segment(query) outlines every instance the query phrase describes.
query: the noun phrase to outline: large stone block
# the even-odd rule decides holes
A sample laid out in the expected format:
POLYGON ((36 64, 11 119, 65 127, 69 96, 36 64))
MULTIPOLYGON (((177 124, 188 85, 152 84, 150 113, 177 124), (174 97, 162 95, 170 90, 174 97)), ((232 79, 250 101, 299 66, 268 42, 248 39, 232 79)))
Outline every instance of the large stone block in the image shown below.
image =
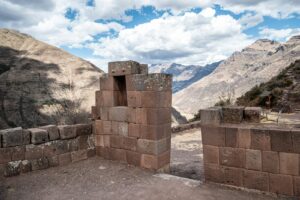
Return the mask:
POLYGON ((102 91, 95 91, 95 104, 98 109, 102 104, 101 105, 102 97, 102 91))
POLYGON ((300 153, 300 129, 298 128, 294 128, 291 130, 293 145, 293 152, 296 153, 300 153))
POLYGON ((120 122, 112 121, 112 133, 117 135, 126 136, 127 138, 128 134, 128 123, 126 122, 120 122))
POLYGON ((283 130, 277 129, 270 129, 271 143, 271 149, 272 151, 283 152, 293 152, 293 148, 292 135, 290 130, 282 129, 283 130))
POLYGON ((108 91, 102 90, 104 91, 101 91, 102 96, 101 101, 101 106, 106 107, 110 107, 114 106, 114 91, 108 91))
POLYGON ((261 107, 246 107, 244 110, 244 117, 245 121, 252 123, 259 123, 260 121, 260 116, 262 111, 261 107))
POLYGON ((203 153, 204 163, 217 164, 219 164, 219 148, 214 146, 207 145, 203 145, 203 153))
POLYGON ((201 127, 202 139, 202 143, 206 145, 221 146, 225 146, 225 128, 221 127, 215 127, 203 126, 201 127))
POLYGON ((100 119, 103 120, 109 120, 109 107, 101 107, 100 110, 100 119))
POLYGON ((126 82, 127 90, 130 91, 171 91, 172 89, 172 75, 168 74, 137 74, 133 75, 130 75, 126 76, 126 82))
POLYGON ((59 131, 57 127, 58 126, 52 125, 49 125, 41 127, 38 128, 43 129, 47 131, 48 131, 49 136, 49 140, 58 140, 60 138, 59 131))
MULTIPOLYGON (((144 91, 140 92, 136 92, 137 97, 141 96, 140 97, 141 105, 139 106, 146 108, 160 108, 167 107, 167 108, 171 107, 172 99, 172 95, 171 91, 164 91, 160 92, 154 91, 144 91)), ((139 100, 138 98, 135 100, 139 100)))
POLYGON ((24 160, 25 158, 25 146, 17 146, 15 147, 11 147, 11 160, 13 161, 24 160))
POLYGON ((232 185, 241 187, 242 185, 243 187, 243 169, 230 167, 225 167, 223 168, 224 174, 224 184, 232 185))
POLYGON ((238 128, 238 147, 241 148, 249 149, 251 145, 251 135, 250 128, 242 127, 243 128, 238 128))
POLYGON ((294 181, 294 195, 298 197, 300 197, 300 177, 299 176, 295 176, 293 177, 294 181))
POLYGON ((110 146, 114 148, 123 148, 123 137, 121 136, 116 135, 112 135, 111 137, 110 135, 110 146))
POLYGON ((43 147, 44 156, 49 157, 51 157, 57 155, 66 153, 70 151, 69 141, 67 140, 57 140, 49 142, 43 144, 42 148, 43 147))
POLYGON ((220 164, 226 166, 244 168, 245 166, 245 149, 240 149, 228 147, 220 147, 220 164))
POLYGON ((226 127, 225 130, 225 146, 228 147, 237 147, 238 145, 238 128, 228 127, 226 127))
POLYGON ((129 60, 131 61, 123 61, 109 62, 108 65, 108 72, 110 76, 118 76, 132 74, 138 74, 145 73, 146 71, 147 65, 142 65, 137 62, 133 61, 129 60))
POLYGON ((279 166, 280 172, 281 174, 294 175, 299 175, 299 154, 289 153, 279 152, 279 156, 280 168, 279 166))
POLYGON ((204 163, 205 179, 207 181, 209 181, 219 183, 224 183, 224 171, 225 170, 221 169, 220 165, 214 164, 210 164, 206 163, 205 165, 204 163))
POLYGON ((62 125, 58 126, 58 127, 60 135, 60 138, 63 139, 68 139, 75 138, 76 136, 76 127, 73 125, 62 125))
POLYGON ((0 148, 0 164, 4 164, 11 161, 12 159, 12 149, 10 148, 0 148))
POLYGON ((48 157, 47 157, 49 165, 49 167, 54 167, 59 166, 59 162, 57 154, 56 156, 48 157))
POLYGON ((122 148, 124 149, 132 151, 136 151, 137 149, 137 139, 135 138, 123 137, 122 143, 123 141, 122 148))
POLYGON ((252 189, 255 189, 263 191, 269 191, 269 178, 268 173, 264 172, 255 171, 249 170, 244 170, 243 181, 244 187, 252 189))
POLYGON ((265 128, 251 128, 251 149, 254 149, 266 151, 270 151, 271 149, 271 144, 269 130, 265 128))
POLYGON ((274 173, 275 174, 279 173, 279 156, 278 152, 268 151, 263 151, 262 154, 262 170, 266 172, 274 173))
POLYGON ((138 139, 137 144, 137 148, 138 152, 142 153, 143 154, 147 154, 158 155, 166 151, 170 150, 170 138, 166 138, 156 141, 144 139, 138 139))
POLYGON ((13 162, 8 162, 5 167, 4 174, 4 176, 8 177, 13 176, 19 175, 21 171, 21 161, 11 161, 13 162))
POLYGON ((109 111, 109 120, 123 122, 128 122, 128 112, 129 114, 128 109, 129 111, 128 107, 123 106, 120 106, 116 107, 111 107, 109 111))
POLYGON ((21 167, 21 173, 26 173, 32 171, 31 162, 27 160, 22 160, 21 163, 20 169, 21 167))
POLYGON ((171 123, 165 123, 167 124, 155 125, 145 125, 141 124, 140 127, 140 137, 141 139, 158 140, 172 136, 171 135, 171 123))
POLYGON ((92 133, 92 125, 90 124, 77 124, 75 125, 76 129, 76 136, 87 135, 93 134, 92 133))
POLYGON ((152 169, 157 170, 169 164, 170 162, 170 151, 167 151, 157 156, 154 155, 144 154, 141 155, 141 167, 149 169, 152 169))
POLYGON ((96 135, 96 146, 106 147, 110 147, 110 136, 108 135, 96 135))
POLYGON ((142 100, 141 98, 142 92, 138 91, 127 91, 127 98, 128 106, 131 107, 142 107, 142 100))
POLYGON ((2 147, 11 147, 16 146, 25 145, 30 143, 30 136, 28 131, 24 130, 20 127, 16 127, 18 128, 14 128, 8 129, 0 130, 0 135, 2 138, 2 147))
POLYGON ((62 154, 61 153, 58 157, 59 163, 60 166, 65 165, 66 165, 72 162, 71 154, 69 151, 68 153, 62 154))
POLYGON ((108 76, 108 74, 106 74, 100 77, 100 88, 101 92, 103 90, 109 90, 107 91, 111 90, 110 91, 116 90, 114 83, 113 77, 112 76, 108 76))
POLYGON ((32 171, 46 169, 49 167, 49 163, 47 158, 46 157, 42 157, 31 161, 31 165, 32 171))
POLYGON ((204 125, 219 125, 222 121, 221 113, 222 113, 221 107, 211 107, 213 108, 209 108, 201 110, 200 109, 201 124, 204 125))
POLYGON ((42 145, 36 145, 30 144, 32 145, 26 145, 25 158, 26 160, 30 160, 37 159, 43 157, 43 150, 44 146, 42 145))
POLYGON ((30 131, 31 135, 31 143, 34 144, 39 144, 44 143, 49 141, 49 138, 48 131, 43 129, 37 128, 33 128, 31 129, 27 129, 30 131))
POLYGON ((143 121, 142 124, 153 125, 157 125, 162 124, 171 123, 171 108, 147 108, 146 111, 146 122, 143 121))
POLYGON ((244 107, 238 106, 224 106, 226 107, 222 107, 223 121, 225 123, 241 123, 243 119, 244 107))
POLYGON ((139 138, 140 136, 141 129, 141 125, 140 124, 130 123, 128 125, 128 136, 131 137, 139 138))
POLYGON ((261 171, 262 169, 262 158, 261 151, 259 150, 246 149, 246 168, 248 169, 261 171))
POLYGON ((270 185, 270 192, 278 194, 293 196, 293 177, 288 175, 274 174, 269 173, 270 179, 269 177, 270 185))

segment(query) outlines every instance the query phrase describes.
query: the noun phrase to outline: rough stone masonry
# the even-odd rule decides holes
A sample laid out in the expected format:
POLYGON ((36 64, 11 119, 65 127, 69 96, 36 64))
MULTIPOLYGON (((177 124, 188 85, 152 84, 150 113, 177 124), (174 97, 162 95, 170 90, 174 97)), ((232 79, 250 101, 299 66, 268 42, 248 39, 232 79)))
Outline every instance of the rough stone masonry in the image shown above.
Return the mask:
POLYGON ((109 73, 100 78, 100 90, 96 92, 96 106, 92 107, 95 131, 95 137, 96 151, 98 155, 107 159, 122 161, 140 167, 156 171, 168 171, 170 164, 171 121, 172 83, 172 76, 168 74, 148 74, 148 66, 134 61, 126 61, 122 62, 110 62, 108 66, 109 73))

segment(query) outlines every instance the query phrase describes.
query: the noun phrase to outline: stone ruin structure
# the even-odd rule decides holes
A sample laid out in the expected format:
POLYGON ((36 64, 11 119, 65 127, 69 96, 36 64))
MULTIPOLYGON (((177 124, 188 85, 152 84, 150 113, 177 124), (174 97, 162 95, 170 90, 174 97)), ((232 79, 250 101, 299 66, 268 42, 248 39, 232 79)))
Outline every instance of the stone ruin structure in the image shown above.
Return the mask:
POLYGON ((284 195, 300 197, 300 170, 299 166, 300 162, 300 129, 287 125, 281 126, 269 124, 259 124, 261 108, 227 107, 216 107, 207 109, 201 110, 201 127, 203 148, 205 180, 225 184, 259 190, 284 195))
POLYGON ((92 108, 95 130, 95 142, 97 155, 107 159, 116 160, 144 168, 156 171, 168 171, 170 163, 171 122, 172 83, 172 76, 167 74, 148 74, 148 66, 132 61, 125 61, 123 62, 110 62, 108 66, 108 74, 100 78, 100 90, 96 92, 96 105, 92 108))

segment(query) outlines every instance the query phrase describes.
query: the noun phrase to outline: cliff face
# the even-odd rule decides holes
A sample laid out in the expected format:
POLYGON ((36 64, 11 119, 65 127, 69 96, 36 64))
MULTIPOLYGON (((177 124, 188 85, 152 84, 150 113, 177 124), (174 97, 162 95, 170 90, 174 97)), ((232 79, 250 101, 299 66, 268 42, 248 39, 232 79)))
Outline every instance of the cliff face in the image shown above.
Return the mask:
POLYGON ((87 61, 74 56, 60 49, 39 41, 27 35, 14 31, 6 29, 0 29, 0 129, 17 126, 30 127, 46 124, 55 123, 78 123, 86 121, 90 111, 90 107, 94 104, 94 93, 99 87, 99 78, 104 72, 87 61))
POLYGON ((269 81, 273 77, 277 75, 285 68, 298 59, 300 59, 300 36, 295 36, 285 43, 280 43, 273 41, 262 39, 264 40, 259 40, 244 49, 240 52, 235 53, 217 67, 216 70, 207 76, 175 94, 173 97, 173 105, 183 114, 190 117, 194 114, 201 108, 212 106, 219 101, 220 97, 228 95, 234 96, 234 99, 239 97, 248 91, 253 87, 261 83, 269 81))

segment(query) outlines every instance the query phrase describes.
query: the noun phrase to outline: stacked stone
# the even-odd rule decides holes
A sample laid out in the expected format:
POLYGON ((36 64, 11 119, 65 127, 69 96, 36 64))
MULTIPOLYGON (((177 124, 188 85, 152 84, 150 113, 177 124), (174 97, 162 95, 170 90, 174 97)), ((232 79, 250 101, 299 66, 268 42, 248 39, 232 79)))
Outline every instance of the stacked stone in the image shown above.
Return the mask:
MULTIPOLYGON (((266 125, 250 123, 241 123, 244 115, 240 107, 228 107, 226 108, 214 108, 206 109, 201 112, 201 116, 204 120, 201 127, 204 158, 205 179, 209 181, 237 186, 260 190, 278 194, 300 197, 300 129, 291 127, 279 127, 275 125, 266 125)), ((254 111, 258 108, 248 108, 247 111, 251 116, 252 119, 259 115, 254 111)))
POLYGON ((148 74, 148 67, 133 61, 127 61, 123 62, 113 62, 109 63, 109 73, 105 76, 100 78, 100 91, 96 91, 96 105, 93 109, 93 115, 95 119, 95 131, 97 155, 101 156, 107 159, 122 161, 137 166, 153 170, 168 169, 170 161, 171 116, 172 80, 171 75, 163 74, 148 74))
POLYGON ((0 130, 0 176, 12 176, 31 171, 43 169, 60 165, 63 165, 85 159, 88 157, 95 155, 95 149, 92 134, 92 124, 78 124, 76 125, 64 125, 60 126, 50 125, 36 128, 26 129, 22 129, 21 127, 9 129, 0 130))

